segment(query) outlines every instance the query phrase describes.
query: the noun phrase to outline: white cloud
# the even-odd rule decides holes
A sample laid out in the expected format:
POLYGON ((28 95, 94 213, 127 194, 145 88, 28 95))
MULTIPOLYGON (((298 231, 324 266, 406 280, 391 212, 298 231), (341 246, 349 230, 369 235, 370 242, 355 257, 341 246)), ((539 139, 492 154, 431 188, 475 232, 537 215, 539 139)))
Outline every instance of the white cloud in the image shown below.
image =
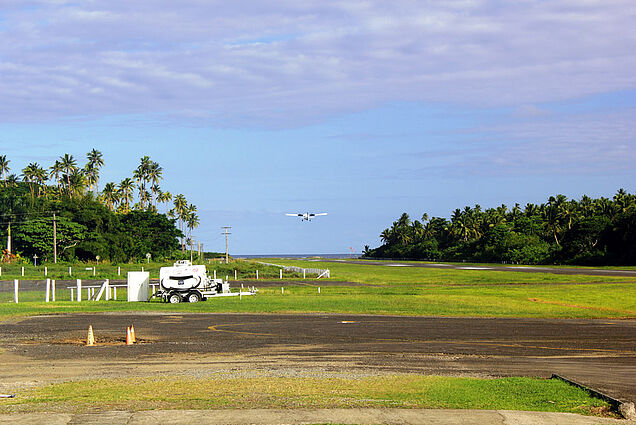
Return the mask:
POLYGON ((630 0, 597 2, 576 0, 507 2, 503 1, 421 1, 399 0, 391 2, 351 0, 334 3, 285 1, 272 3, 184 1, 180 3, 116 0, 85 2, 0 2, 0 114, 3 120, 37 120, 77 115, 164 113, 178 116, 190 111, 223 119, 226 125, 293 126, 343 112, 369 108, 393 101, 442 102, 495 107, 528 105, 575 98, 591 94, 636 89, 636 35, 631 28, 636 17, 636 3, 630 0))

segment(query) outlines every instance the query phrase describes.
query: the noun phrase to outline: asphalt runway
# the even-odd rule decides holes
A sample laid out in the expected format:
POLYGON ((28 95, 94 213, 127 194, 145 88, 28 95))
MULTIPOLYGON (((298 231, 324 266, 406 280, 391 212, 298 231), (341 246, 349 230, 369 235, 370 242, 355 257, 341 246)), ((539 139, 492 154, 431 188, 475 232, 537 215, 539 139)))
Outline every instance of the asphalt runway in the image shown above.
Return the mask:
POLYGON ((514 272, 531 273, 545 273, 569 275, 615 276, 630 277, 636 277, 636 270, 599 269, 579 268, 559 268, 540 266, 514 266, 516 265, 505 266, 485 264, 475 265, 463 265, 443 263, 426 263, 391 261, 366 261, 344 260, 335 260, 322 259, 310 261, 331 262, 376 266, 395 267, 406 267, 427 268, 461 270, 485 270, 514 272))
POLYGON ((554 373, 565 376, 624 400, 636 400, 636 320, 559 320, 503 318, 452 318, 340 315, 190 314, 157 314, 153 313, 115 314, 109 313, 38 316, 0 324, 1 345, 5 352, 22 358, 60 365, 68 361, 102 362, 119 360, 143 362, 154 359, 160 362, 188 363, 183 360, 221 355, 229 363, 238 358, 258 367, 278 367, 282 362, 304 368, 326 368, 381 373, 413 373, 480 377, 525 376, 549 377, 554 373), (124 345, 125 327, 133 323, 140 343, 132 347, 124 345), (83 347, 88 324, 93 325, 98 347, 83 347))

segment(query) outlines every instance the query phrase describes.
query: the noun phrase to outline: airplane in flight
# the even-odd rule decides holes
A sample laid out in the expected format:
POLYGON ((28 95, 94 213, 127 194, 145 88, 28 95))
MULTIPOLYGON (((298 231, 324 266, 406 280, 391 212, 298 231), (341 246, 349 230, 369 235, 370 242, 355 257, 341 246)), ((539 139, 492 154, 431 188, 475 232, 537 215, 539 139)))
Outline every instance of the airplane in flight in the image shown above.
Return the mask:
POLYGON ((310 213, 306 212, 308 213, 289 213, 285 215, 290 216, 296 216, 301 217, 301 221, 311 221, 311 219, 317 216, 324 216, 328 214, 326 213, 310 213))

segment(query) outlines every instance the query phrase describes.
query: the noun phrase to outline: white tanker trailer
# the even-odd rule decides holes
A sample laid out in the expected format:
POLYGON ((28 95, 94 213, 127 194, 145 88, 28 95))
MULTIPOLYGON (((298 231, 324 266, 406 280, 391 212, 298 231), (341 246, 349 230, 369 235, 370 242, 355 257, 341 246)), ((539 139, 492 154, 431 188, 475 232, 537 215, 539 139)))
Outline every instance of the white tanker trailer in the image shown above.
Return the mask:
POLYGON ((161 297, 163 302, 178 303, 183 301, 192 302, 196 302, 213 297, 249 295, 256 294, 256 288, 251 288, 246 292, 231 292, 228 282, 221 279, 215 279, 208 277, 205 265, 192 265, 189 260, 181 260, 174 263, 172 267, 164 267, 160 268, 160 278, 159 276, 160 289, 153 295, 156 297, 161 297))

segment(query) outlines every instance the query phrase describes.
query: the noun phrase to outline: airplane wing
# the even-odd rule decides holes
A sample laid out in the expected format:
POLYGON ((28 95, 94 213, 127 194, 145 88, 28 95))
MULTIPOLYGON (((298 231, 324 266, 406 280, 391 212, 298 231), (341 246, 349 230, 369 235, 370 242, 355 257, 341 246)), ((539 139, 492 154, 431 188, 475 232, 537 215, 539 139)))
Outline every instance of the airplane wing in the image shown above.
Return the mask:
POLYGON ((301 216, 302 218, 303 214, 297 213, 287 213, 284 215, 289 216, 301 216))
POLYGON ((326 213, 314 213, 316 214, 311 214, 311 216, 324 216, 328 214, 326 213))

